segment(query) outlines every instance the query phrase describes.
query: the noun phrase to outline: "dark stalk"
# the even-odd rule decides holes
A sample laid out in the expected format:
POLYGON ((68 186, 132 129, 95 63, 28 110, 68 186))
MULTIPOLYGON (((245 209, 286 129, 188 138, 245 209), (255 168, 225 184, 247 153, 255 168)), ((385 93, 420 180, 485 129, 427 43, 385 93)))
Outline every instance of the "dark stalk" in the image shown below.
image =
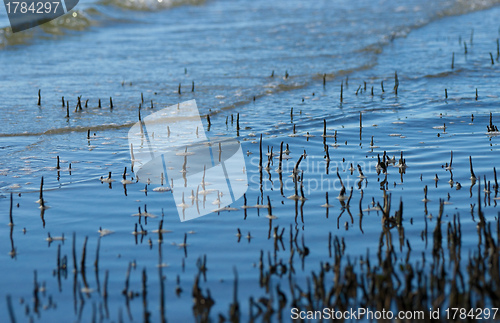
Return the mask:
POLYGON ((342 80, 341 87, 340 98, 340 102, 343 103, 343 82, 342 80))
POLYGON ((473 170, 472 159, 470 155, 469 157, 470 165, 471 179, 476 179, 476 177, 473 170))
POLYGON ((11 191, 10 196, 10 206, 9 215, 10 221, 9 226, 13 226, 14 225, 12 213, 13 211, 13 194, 11 191))
POLYGON ((394 88, 395 94, 397 97, 398 93, 399 82, 397 72, 397 70, 395 73, 395 83, 394 88))
POLYGON ((41 179, 40 188, 39 198, 39 202, 41 203, 43 199, 43 188, 44 182, 44 178, 42 175, 41 179))

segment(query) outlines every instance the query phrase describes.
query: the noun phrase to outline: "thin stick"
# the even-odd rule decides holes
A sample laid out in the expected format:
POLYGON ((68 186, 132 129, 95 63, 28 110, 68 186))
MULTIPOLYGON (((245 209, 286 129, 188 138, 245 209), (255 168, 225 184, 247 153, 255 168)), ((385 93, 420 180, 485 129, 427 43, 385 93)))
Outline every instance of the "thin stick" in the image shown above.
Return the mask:
POLYGON ((113 109, 113 104, 112 97, 110 97, 110 109, 113 109))
POLYGON ((499 39, 496 40, 497 46, 497 61, 500 56, 500 44, 499 39))
POLYGON ((44 178, 42 175, 41 179, 40 188, 39 198, 40 204, 43 199, 43 188, 44 182, 44 178))
POLYGON ((340 98, 340 102, 343 103, 343 82, 342 80, 341 87, 340 98))
POLYGON ((299 158, 299 159, 294 168, 293 172, 295 175, 298 174, 298 168, 304 156, 305 155, 301 155, 299 158))
POLYGON ((495 189, 498 190, 499 188, 497 178, 496 168, 494 166, 494 173, 495 185, 495 189))
POLYGON ((397 72, 396 70, 395 75, 395 84, 394 89, 396 97, 398 93, 399 82, 397 72))
POLYGON ((452 58, 451 69, 454 69, 454 51, 452 54, 452 58))
POLYGON ((11 191, 10 196, 10 208, 9 213, 10 221, 9 226, 13 226, 14 225, 12 213, 13 211, 13 194, 11 191))
POLYGON ((470 165, 471 179, 476 179, 476 177, 473 170, 472 159, 470 155, 469 157, 470 165))
POLYGON ((37 103, 39 107, 41 104, 41 91, 39 88, 38 93, 38 103, 37 103))

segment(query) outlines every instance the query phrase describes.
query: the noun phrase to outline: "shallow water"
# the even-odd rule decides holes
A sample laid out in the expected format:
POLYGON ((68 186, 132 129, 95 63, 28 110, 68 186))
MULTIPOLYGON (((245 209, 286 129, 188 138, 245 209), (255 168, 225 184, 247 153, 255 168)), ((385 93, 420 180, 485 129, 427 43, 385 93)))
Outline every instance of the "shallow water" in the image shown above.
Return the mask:
MULTIPOLYGON (((494 125, 499 123, 497 79, 498 8, 486 2, 414 2, 401 6, 388 1, 350 3, 346 2, 276 2, 210 1, 158 8, 152 3, 127 9, 110 2, 82 2, 77 17, 88 17, 88 26, 34 30, 4 41, 0 55, 4 66, 0 83, 1 110, 0 153, 0 205, 5 223, 9 223, 9 194, 14 191, 13 227, 0 228, 3 242, 0 246, 2 294, 11 296, 16 319, 48 322, 63 318, 69 321, 89 321, 94 316, 112 321, 145 321, 143 312, 149 312, 152 323, 164 316, 170 320, 194 320, 192 293, 198 258, 207 257, 206 282, 201 275, 200 287, 216 301, 209 314, 214 321, 220 312, 227 318, 233 298, 233 269, 237 269, 241 321, 249 321, 249 298, 269 297, 269 292, 259 286, 259 259, 261 251, 276 262, 288 263, 292 234, 297 236, 296 254, 302 242, 310 249, 306 257, 294 256, 295 283, 305 289, 310 273, 329 260, 329 235, 343 239, 349 259, 375 258, 380 239, 382 212, 368 209, 383 203, 384 190, 392 199, 391 215, 403 201, 404 239, 393 230, 397 257, 402 265, 410 244, 413 264, 432 251, 432 234, 442 198, 446 200, 443 223, 448 224, 456 213, 461 215, 463 257, 477 248, 477 211, 480 203, 487 221, 498 220, 497 193, 482 194, 483 176, 494 185, 493 168, 498 166, 499 136, 486 133, 491 111, 494 125), (217 213, 180 223, 171 192, 153 192, 153 183, 144 194, 144 184, 120 185, 120 174, 131 165, 127 133, 136 120, 142 92, 145 98, 143 116, 176 103, 195 98, 202 114, 212 113, 209 136, 239 137, 244 153, 249 185, 246 195, 247 205, 266 204, 269 196, 275 220, 269 221, 267 208, 242 210, 242 198, 232 205, 240 210, 217 213), (260 133, 265 153, 270 146, 278 155, 281 141, 290 146, 290 159, 285 162, 281 186, 275 158, 269 172, 258 167, 260 133), (401 150, 408 166, 402 175, 397 167, 388 166, 387 185, 380 184, 386 177, 376 172, 377 154, 399 158, 401 150), (294 180, 288 176, 305 149, 307 156, 301 163, 305 201, 289 199, 294 193, 294 180), (123 294, 127 269, 133 261, 129 290, 140 293, 142 269, 147 273, 147 301, 144 305, 141 294, 128 302, 123 294), (75 231, 78 269, 84 240, 88 236, 86 270, 73 277, 72 236, 75 231), (141 221, 148 235, 131 235, 138 218, 130 216, 147 203, 148 211, 159 217, 141 221), (348 193, 353 190, 349 208, 343 208, 337 197, 341 188, 336 174, 337 166, 348 193), (49 207, 42 214, 36 203, 41 175, 45 179, 44 197, 49 207), (93 268, 100 227, 115 232, 100 239, 99 268, 93 268), (57 271, 57 246, 68 260, 68 273, 57 271), (282 246, 276 246, 272 231, 275 226, 285 230, 282 246), (33 295, 33 272, 43 289, 36 304, 33 295), (155 232, 163 213, 165 233, 161 245, 155 232), (116 181, 111 186, 98 180, 111 170, 116 181), (350 164, 361 165, 366 178, 361 182, 356 168, 351 175, 350 164), (331 160, 326 174, 323 143, 327 143, 331 160), (470 181, 469 155, 480 183, 470 181), (78 95, 90 106, 74 112, 78 95), (48 232, 54 237, 64 234, 66 241, 45 242, 48 232), (61 107, 61 95, 69 102, 70 118, 65 118, 66 109, 61 107), (453 176, 442 166, 449 162, 453 150, 453 176), (109 274, 107 301, 103 295, 106 270, 109 274), (332 208, 322 208, 327 190, 332 208), (396 70, 399 82, 397 97, 393 89, 396 70), (38 88, 42 91, 42 106, 36 106, 38 88), (235 118, 239 112, 241 129, 237 131, 235 118), (57 155, 61 158, 61 170, 55 169, 57 155), (427 184, 429 203, 422 202, 427 184), (321 137, 325 119, 328 138, 321 137), (178 246, 183 240, 187 233, 187 247, 178 246), (109 97, 113 97, 114 109, 109 109, 109 97), (86 285, 93 291, 79 292, 86 285), (343 103, 339 98, 343 81, 343 103), (101 97, 102 109, 96 106, 101 97)), ((272 275, 271 285, 279 286, 289 298, 288 275, 272 275)), ((290 305, 285 306, 282 321, 289 321, 290 305)), ((7 313, 7 302, 0 302, 1 313, 7 313)))

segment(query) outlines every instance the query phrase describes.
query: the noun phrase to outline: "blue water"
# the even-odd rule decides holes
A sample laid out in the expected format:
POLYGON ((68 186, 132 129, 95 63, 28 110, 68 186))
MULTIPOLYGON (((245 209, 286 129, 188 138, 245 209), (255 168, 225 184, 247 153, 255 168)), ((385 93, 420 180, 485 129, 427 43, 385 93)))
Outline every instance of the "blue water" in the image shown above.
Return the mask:
MULTIPOLYGON (((259 259, 261 250, 286 263, 290 256, 289 233, 298 234, 310 251, 303 264, 296 254, 294 282, 305 289, 310 272, 329 260, 328 234, 344 239, 347 253, 352 259, 366 255, 367 249, 375 260, 381 231, 381 212, 366 210, 383 203, 382 176, 376 173, 377 154, 399 157, 402 150, 408 167, 403 175, 397 167, 389 167, 385 192, 392 195, 392 214, 403 200, 405 235, 415 256, 428 251, 441 199, 446 199, 444 223, 460 213, 462 228, 462 252, 464 257, 477 246, 476 216, 479 202, 488 221, 496 220, 498 210, 495 192, 478 202, 478 185, 470 180, 469 159, 472 155, 475 175, 493 182, 493 166, 498 168, 499 136, 486 133, 490 111, 498 125, 498 12, 495 1, 410 1, 403 4, 387 1, 286 1, 112 2, 83 1, 76 7, 76 17, 69 15, 39 28, 12 35, 4 27, 0 43, 0 209, 5 226, 0 228, 2 239, 0 246, 2 299, 10 295, 17 321, 91 321, 93 316, 106 321, 143 321, 144 306, 141 295, 127 302, 123 293, 128 265, 133 262, 129 290, 140 293, 142 269, 147 271, 147 310, 155 323, 164 315, 171 321, 194 321, 192 291, 199 257, 207 256, 206 282, 202 277, 199 286, 216 301, 209 314, 215 322, 219 313, 227 317, 233 298, 234 267, 238 273, 238 295, 242 322, 249 319, 249 299, 270 296, 259 284, 259 259), (153 192, 154 184, 144 194, 144 184, 120 185, 122 168, 131 166, 127 133, 136 120, 140 103, 143 115, 195 98, 202 115, 210 114, 212 125, 207 136, 239 137, 245 156, 245 171, 248 177, 247 205, 266 204, 269 195, 275 220, 266 219, 267 208, 242 210, 242 198, 232 205, 240 210, 214 214, 180 223, 171 193, 153 192), (262 133, 264 152, 271 146, 277 154, 282 141, 290 147, 290 158, 285 165, 281 191, 276 159, 261 181, 258 167, 259 138, 262 133), (291 171, 305 149, 308 157, 302 162, 305 202, 287 198, 295 193, 291 171), (141 223, 148 232, 144 237, 131 235, 138 218, 130 216, 145 206, 158 217, 141 223), (343 209, 337 197, 340 189, 336 174, 337 167, 349 194, 353 190, 350 208, 343 209), (57 282, 57 246, 68 259, 68 272, 57 282), (45 181, 44 199, 50 207, 42 214, 36 203, 41 175, 45 181), (115 232, 100 239, 99 271, 93 269, 100 227, 115 232), (326 119, 330 160, 328 175, 324 158, 323 123, 326 119), (276 249, 271 228, 285 229, 284 246, 276 249), (78 274, 73 276, 72 233, 76 236, 78 274), (41 287, 39 305, 33 301, 33 271, 41 287), (85 275, 80 269, 83 241, 88 237, 85 275), (165 233, 161 244, 155 231, 163 212, 165 233), (9 227, 10 191, 14 199, 14 227, 9 227), (111 170, 116 181, 111 186, 98 180, 111 170), (48 232, 54 237, 64 234, 66 241, 45 242, 48 232), (108 296, 104 302, 104 272, 109 271, 108 296), (441 166, 449 162, 453 150, 453 175, 441 166), (77 97, 89 106, 75 112, 77 97), (360 182, 356 165, 360 164, 367 178, 360 182), (165 287, 165 308, 161 308, 161 280, 165 287), (61 104, 62 95, 69 103, 70 118, 61 104), (240 113, 240 131, 230 120, 240 113), (327 190, 332 208, 322 208, 327 190), (397 70, 399 85, 397 96, 393 89, 397 70), (425 184, 431 201, 423 203, 425 184), (61 157, 61 170, 56 171, 56 155, 61 157), (37 93, 41 88, 42 104, 37 106, 37 93), (187 247, 178 247, 187 233, 187 247), (114 109, 109 108, 109 97, 113 97, 114 109), (339 98, 343 81, 343 103, 339 98), (86 282, 91 291, 82 290, 86 282), (363 126, 360 132, 359 113, 363 126)), ((408 250, 393 231, 397 257, 402 263, 408 250)), ((288 276, 271 278, 289 297, 288 276)), ((7 26, 5 12, 0 10, 0 25, 7 26)), ((7 303, 0 300, 0 313, 7 313, 7 303)), ((286 304, 283 321, 288 321, 290 304, 286 304)))

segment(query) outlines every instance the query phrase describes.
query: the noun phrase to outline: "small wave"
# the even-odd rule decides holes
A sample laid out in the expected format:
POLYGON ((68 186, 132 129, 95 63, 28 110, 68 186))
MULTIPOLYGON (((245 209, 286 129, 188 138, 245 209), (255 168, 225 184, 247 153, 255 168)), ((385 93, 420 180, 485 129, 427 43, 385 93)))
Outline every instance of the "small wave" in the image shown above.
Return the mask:
POLYGON ((90 129, 92 132, 97 131, 103 131, 115 129, 120 129, 130 127, 136 123, 132 122, 129 122, 122 124, 105 124, 99 125, 79 126, 49 129, 49 130, 41 132, 33 132, 11 133, 0 133, 0 138, 5 137, 26 137, 48 135, 53 135, 64 134, 74 132, 86 132, 90 129))
POLYGON ((0 49, 10 45, 17 45, 24 44, 33 38, 33 34, 34 34, 33 30, 29 30, 22 32, 17 33, 13 33, 11 27, 4 27, 0 29, 0 49))
POLYGON ((484 10, 500 4, 500 0, 454 0, 450 6, 439 13, 437 17, 443 17, 460 15, 476 11, 484 10))
POLYGON ((113 6, 123 8, 128 10, 145 11, 152 11, 157 10, 168 9, 174 7, 185 5, 200 5, 206 2, 203 0, 104 0, 99 3, 105 5, 113 6))
POLYGON ((92 15, 96 14, 98 10, 92 9, 88 9, 86 10, 76 10, 70 13, 48 22, 40 26, 44 32, 57 35, 64 34, 65 30, 77 30, 79 31, 86 30, 96 22, 92 19, 92 15))
POLYGON ((118 20, 110 16, 106 15, 106 9, 101 6, 115 7, 129 10, 148 11, 160 10, 185 5, 202 5, 206 0, 106 0, 102 0, 93 6, 71 11, 64 15, 40 26, 40 28, 34 28, 17 33, 13 33, 10 26, 0 27, 0 49, 10 46, 29 44, 33 39, 46 37, 47 35, 63 35, 69 31, 82 31, 87 30, 93 26, 99 25, 101 21, 118 20))
POLYGON ((96 18, 101 14, 96 8, 88 8, 84 10, 74 10, 60 17, 41 25, 40 28, 33 28, 21 32, 13 33, 10 26, 4 27, 0 29, 0 49, 10 46, 26 44, 36 38, 48 36, 46 35, 62 35, 69 31, 81 31, 86 30, 92 26, 97 24, 96 18))

